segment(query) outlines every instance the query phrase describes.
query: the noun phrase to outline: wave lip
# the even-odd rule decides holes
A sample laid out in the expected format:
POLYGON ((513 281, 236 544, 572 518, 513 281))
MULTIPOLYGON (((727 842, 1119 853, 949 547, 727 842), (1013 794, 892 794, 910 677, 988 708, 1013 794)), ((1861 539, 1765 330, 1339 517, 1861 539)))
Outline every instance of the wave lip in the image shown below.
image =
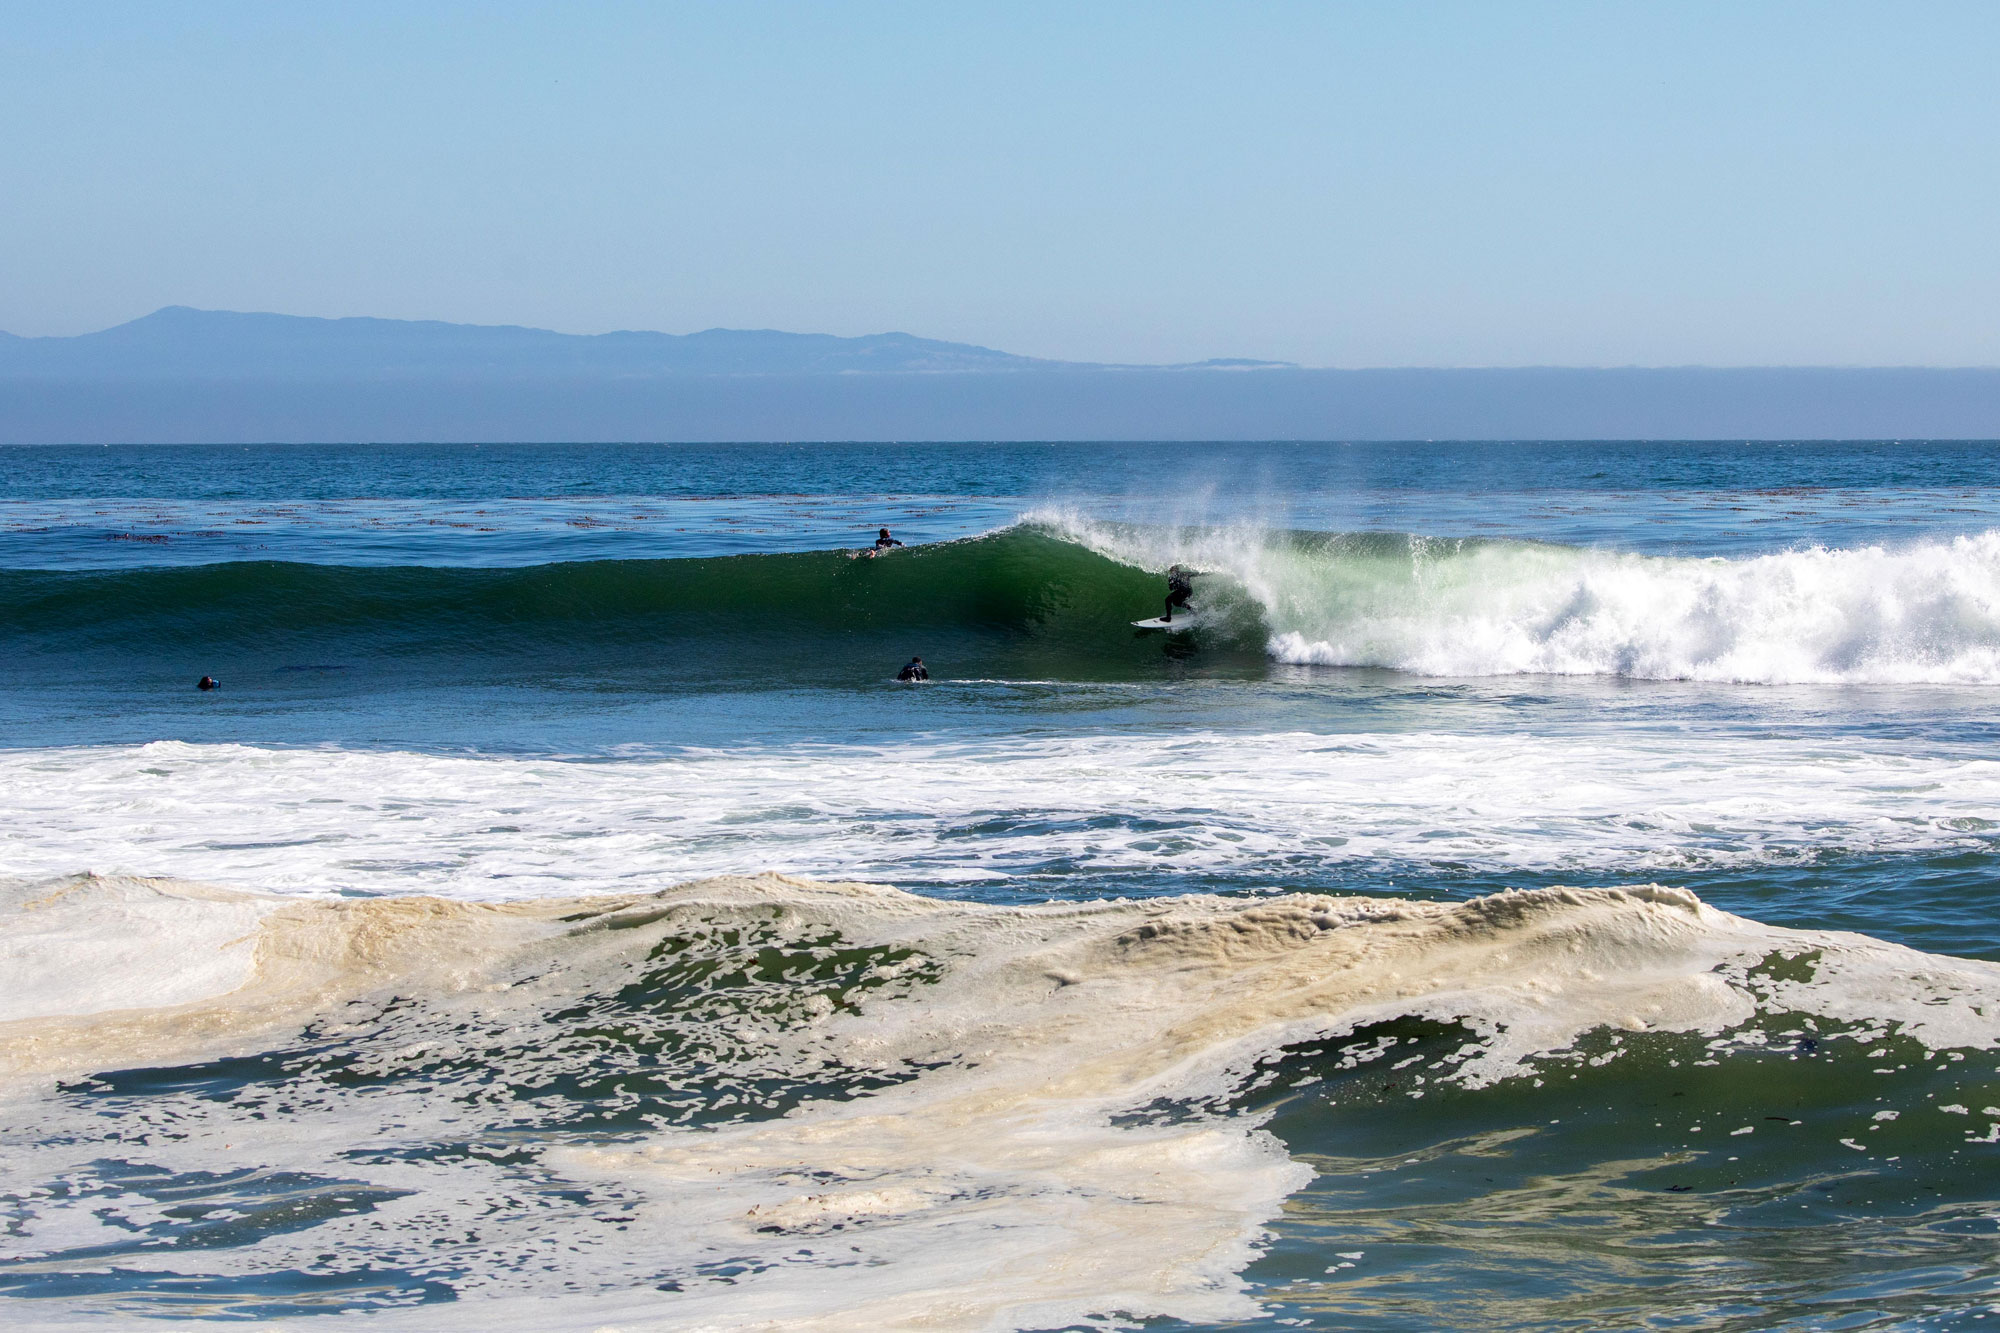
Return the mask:
POLYGON ((1183 562, 1210 570, 1254 602, 1268 631, 1268 651, 1276 660, 1293 664, 1388 668, 1435 676, 1550 674, 1767 684, 2000 684, 2000 530, 1895 548, 1805 549, 1745 558, 1660 557, 1504 540, 1448 539, 1396 534, 1312 534, 1243 529, 1138 529, 1050 513, 1039 519, 1088 547, 1143 568, 1183 562))

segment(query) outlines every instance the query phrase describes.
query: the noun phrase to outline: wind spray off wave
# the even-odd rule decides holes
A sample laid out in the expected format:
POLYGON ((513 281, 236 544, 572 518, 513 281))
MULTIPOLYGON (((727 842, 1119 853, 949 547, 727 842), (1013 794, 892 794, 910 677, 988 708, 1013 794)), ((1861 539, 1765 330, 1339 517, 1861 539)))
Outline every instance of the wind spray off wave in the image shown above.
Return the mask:
POLYGON ((1273 658, 1295 664, 1389 668, 1439 676, 1487 676, 1534 673, 1774 684, 2000 683, 2000 530, 1897 548, 1802 549, 1745 558, 1660 557, 1533 543, 1388 534, 1321 534, 1242 529, 1154 529, 1109 525, 1048 513, 1040 521, 1114 560, 1150 568, 1178 561, 1215 571, 1210 597, 1226 605, 1241 600, 1262 619, 1273 658))

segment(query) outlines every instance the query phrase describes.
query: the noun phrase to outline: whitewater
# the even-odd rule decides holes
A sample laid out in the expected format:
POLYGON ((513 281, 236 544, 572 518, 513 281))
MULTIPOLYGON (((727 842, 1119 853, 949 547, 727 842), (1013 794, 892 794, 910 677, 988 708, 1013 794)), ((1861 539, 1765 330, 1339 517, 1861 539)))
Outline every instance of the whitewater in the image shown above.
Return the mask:
POLYGON ((1275 533, 1256 528, 1144 529, 1038 514, 1062 536, 1141 569, 1180 563, 1206 571, 1255 605, 1274 659, 1293 664, 1386 668, 1438 676, 1560 674, 1771 684, 2000 684, 2000 530, 1895 547, 1808 548, 1744 557, 1667 557, 1516 541, 1451 539, 1399 534, 1275 533))
MULTIPOLYGON (((12 885, 3 898, 18 987, 1 1016, 10 1120, 40 1141, 0 1170, 18 1200, 10 1244, 17 1264, 62 1251, 108 1262, 134 1286, 149 1272, 243 1278, 332 1259, 389 1287, 455 1269, 453 1307, 373 1320, 384 1327, 547 1327, 549 1284, 570 1293, 569 1317, 643 1328, 1060 1327, 1105 1316, 1232 1322, 1260 1313, 1238 1274, 1283 1200, 1315 1175, 1231 1100, 1293 1047, 1334 1045, 1350 1067, 1383 1062, 1385 1023, 1418 1017, 1460 1026, 1468 1041, 1394 1062, 1413 1098, 1511 1080, 1542 1086, 1588 1031, 1621 1033, 1591 1064, 1642 1051, 1645 1036, 1722 1038, 1705 1046, 1780 1047, 1807 1028, 1856 1053, 1890 1038, 1926 1057, 2000 1046, 2000 968, 1944 963, 1851 937, 1772 931, 1658 887, 1504 895, 1453 907, 1305 897, 1250 903, 1204 898, 1049 909, 947 905, 886 890, 781 879, 703 881, 637 897, 537 900, 500 908, 412 899, 286 903, 166 882, 86 878, 12 885), (289 1204, 319 1214, 304 1237, 283 1226, 243 1246, 213 1242, 242 1209, 168 1208, 149 1184, 225 1178, 256 1153, 287 1158, 289 1204), (115 1012, 77 981, 72 946, 138 923, 192 970, 103 954, 90 961, 128 985, 115 1012), (110 1115, 117 1143, 146 1143, 150 1170, 79 1191, 37 1185, 99 1175, 110 1115), (185 1069, 61 1082, 140 1058, 185 1069), (267 1050, 220 1096, 218 1057, 267 1050), (654 1012, 639 997, 668 985, 693 1001, 654 1012), (526 1140, 546 1144, 533 1171, 512 1169, 526 1140), (66 1090, 55 1102, 21 1103, 34 1084, 66 1090), (1777 959, 1811 958, 1802 978, 1769 969, 1777 959), (588 1125, 625 1120, 609 1139, 588 1125)), ((1847 1113, 1816 1133, 1843 1143, 1906 1114, 1961 1125, 1900 1083, 1885 1112, 1847 1113)))
POLYGON ((1017 894, 1073 893, 1078 881, 1140 893, 1163 876, 1230 875, 1276 886, 1384 873, 1653 874, 1670 869, 1713 874, 1856 858, 1984 853, 2000 845, 2000 759, 1984 748, 1944 746, 1918 755, 1879 742, 1792 738, 1401 733, 1232 733, 1204 731, 963 739, 925 737, 892 744, 705 747, 665 753, 536 757, 156 742, 140 746, 0 751, 0 800, 19 817, 0 836, 0 853, 19 874, 146 871, 275 891, 372 894, 412 890, 476 900, 603 890, 722 874, 746 864, 811 875, 854 874, 906 883, 1017 894))

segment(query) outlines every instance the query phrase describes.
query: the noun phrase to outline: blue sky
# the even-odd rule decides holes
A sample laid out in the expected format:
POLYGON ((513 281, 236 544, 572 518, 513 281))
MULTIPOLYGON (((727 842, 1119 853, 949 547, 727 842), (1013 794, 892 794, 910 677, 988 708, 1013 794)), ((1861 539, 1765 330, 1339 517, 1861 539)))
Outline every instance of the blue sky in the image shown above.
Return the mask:
POLYGON ((0 30, 0 327, 23 335, 86 332, 168 304, 536 325, 571 331, 768 327, 852 334, 895 329, 1048 356, 1129 362, 1249 355, 1324 365, 2000 364, 2000 4, 1804 3, 939 4, 112 4, 8 0, 0 30))

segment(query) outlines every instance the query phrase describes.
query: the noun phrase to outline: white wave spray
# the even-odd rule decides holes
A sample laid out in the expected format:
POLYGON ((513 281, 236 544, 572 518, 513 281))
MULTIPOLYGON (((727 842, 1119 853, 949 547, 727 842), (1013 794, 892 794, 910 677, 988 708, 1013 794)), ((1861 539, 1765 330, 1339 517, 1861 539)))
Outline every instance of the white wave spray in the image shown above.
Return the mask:
POLYGON ((1532 543, 1377 534, 1303 535, 1248 527, 1159 528, 1104 524, 1059 511, 1039 511, 1030 519, 1111 558, 1149 569, 1179 562, 1215 572, 1253 601, 1267 628, 1270 655, 1286 663, 1389 668, 1436 676, 1486 676, 1535 673, 1773 684, 2000 684, 2000 530, 1894 548, 1802 549, 1742 558, 1660 557, 1532 543))

